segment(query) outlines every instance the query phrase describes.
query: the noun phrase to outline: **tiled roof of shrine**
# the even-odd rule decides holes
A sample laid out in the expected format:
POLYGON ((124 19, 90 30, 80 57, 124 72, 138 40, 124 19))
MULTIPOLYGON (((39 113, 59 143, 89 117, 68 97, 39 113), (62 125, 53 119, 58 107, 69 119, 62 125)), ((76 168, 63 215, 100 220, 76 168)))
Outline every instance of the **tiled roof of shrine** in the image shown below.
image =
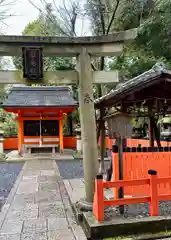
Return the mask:
POLYGON ((171 71, 167 70, 165 64, 161 62, 157 62, 150 70, 143 73, 136 77, 124 83, 119 83, 117 87, 114 89, 113 89, 107 94, 95 100, 95 106, 98 107, 103 104, 108 105, 109 101, 113 104, 114 103, 121 100, 127 96, 128 95, 133 94, 133 92, 144 88, 148 85, 151 85, 155 83, 162 77, 168 77, 168 75, 171 79, 171 71))
POLYGON ((76 106, 77 102, 73 99, 71 90, 69 87, 57 86, 38 86, 40 87, 34 86, 21 86, 19 87, 13 87, 2 107, 67 107, 76 106))

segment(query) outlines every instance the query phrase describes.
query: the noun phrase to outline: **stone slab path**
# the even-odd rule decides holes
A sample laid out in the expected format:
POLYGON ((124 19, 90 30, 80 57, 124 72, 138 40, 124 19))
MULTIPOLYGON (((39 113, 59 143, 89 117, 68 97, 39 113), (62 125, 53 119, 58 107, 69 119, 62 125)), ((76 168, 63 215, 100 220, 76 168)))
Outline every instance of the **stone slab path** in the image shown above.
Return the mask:
POLYGON ((56 164, 54 160, 33 160, 25 162, 25 163, 23 168, 19 175, 14 187, 11 191, 5 204, 4 205, 0 214, 0 240, 72 240, 86 240, 86 238, 81 227, 76 224, 74 216, 71 207, 68 194, 62 179, 61 178, 56 164))
POLYGON ((35 160, 40 160, 38 159, 44 160, 49 159, 54 160, 58 159, 59 160, 73 160, 74 158, 71 151, 69 151, 63 154, 62 155, 58 153, 54 154, 48 153, 34 153, 30 155, 31 154, 24 154, 23 156, 19 156, 18 152, 17 150, 13 150, 6 154, 6 161, 10 161, 10 162, 12 161, 16 162, 21 161, 29 161, 34 159, 35 160))
MULTIPOLYGON (((66 179, 63 181, 68 194, 71 202, 74 204, 81 199, 84 198, 85 194, 85 186, 84 179, 82 178, 76 179, 76 178, 74 179, 66 179)), ((113 197, 113 190, 111 189, 105 189, 104 192, 105 198, 108 199, 112 199, 113 197)), ((127 197, 126 195, 125 197, 127 197)))

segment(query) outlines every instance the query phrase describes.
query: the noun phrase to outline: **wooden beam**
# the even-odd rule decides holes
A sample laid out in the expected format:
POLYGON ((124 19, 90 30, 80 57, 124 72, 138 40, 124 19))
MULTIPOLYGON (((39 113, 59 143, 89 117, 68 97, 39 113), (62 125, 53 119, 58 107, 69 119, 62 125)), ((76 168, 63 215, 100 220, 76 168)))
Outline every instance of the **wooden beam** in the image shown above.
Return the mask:
MULTIPOLYGON (((47 46, 43 46, 43 54, 46 58, 46 56, 52 57, 56 56, 61 57, 74 57, 80 54, 80 53, 82 46, 80 45, 76 45, 72 46, 64 44, 63 46, 59 45, 53 46, 55 45, 47 46)), ((93 45, 89 45, 88 44, 87 49, 90 55, 95 56, 113 56, 120 55, 123 49, 123 44, 121 43, 98 43, 100 44, 93 45)), ((11 44, 5 43, 0 43, 0 56, 22 56, 22 46, 14 44, 11 47, 11 44)), ((27 45, 25 44, 23 45, 29 47, 33 45, 28 43, 27 45)), ((36 47, 41 47, 41 45, 37 44, 33 46, 36 47)))
MULTIPOLYGON (((40 116, 32 117, 34 116, 24 116, 22 117, 16 117, 15 120, 20 120, 21 119, 25 121, 26 120, 40 120, 40 116)), ((41 120, 58 120, 62 119, 62 118, 58 116, 52 117, 47 117, 49 116, 45 117, 42 117, 41 120)))
POLYGON ((69 37, 65 37, 31 36, 12 36, 6 35, 0 37, 0 56, 22 56, 21 48, 24 47, 34 46, 35 47, 42 47, 44 56, 76 56, 81 53, 81 48, 83 47, 87 48, 88 53, 95 56, 113 56, 120 53, 122 50, 124 43, 129 41, 133 39, 137 36, 137 29, 133 29, 125 31, 119 32, 105 36, 105 35, 101 36, 97 36, 77 37, 73 38, 69 37))
MULTIPOLYGON (((78 78, 78 73, 76 70, 66 71, 47 72, 44 72, 44 80, 41 82, 35 82, 31 81, 27 82, 24 78, 23 80, 23 75, 22 71, 18 71, 12 70, 14 71, 0 71, 0 84, 26 84, 30 83, 47 84, 57 84, 66 85, 77 84, 79 79, 78 78)), ((115 83, 119 82, 119 76, 118 71, 112 71, 108 72, 102 71, 92 71, 93 79, 93 83, 98 84, 96 83, 101 84, 105 83, 106 84, 115 83)))
POLYGON ((86 45, 89 44, 108 43, 115 43, 128 41, 134 39, 137 35, 137 28, 133 28, 135 29, 131 29, 124 31, 116 32, 112 34, 106 35, 96 36, 92 36, 72 37, 61 37, 41 36, 33 36, 13 35, 1 35, 0 39, 0 43, 11 43, 22 44, 26 43, 28 46, 28 43, 33 44, 40 44, 44 45, 46 44, 50 45, 54 44, 56 45, 69 44, 75 45, 76 44, 82 44, 86 45))
POLYGON ((117 43, 106 43, 104 44, 99 44, 92 46, 94 45, 91 45, 87 46, 87 50, 90 55, 93 56, 99 57, 102 56, 116 56, 121 54, 123 50, 123 46, 125 45, 119 43, 115 44, 117 43))
POLYGON ((105 110, 103 107, 100 110, 100 121, 99 125, 100 129, 100 166, 99 173, 103 174, 105 171, 104 159, 105 153, 105 148, 106 150, 105 145, 105 122, 104 118, 105 110))

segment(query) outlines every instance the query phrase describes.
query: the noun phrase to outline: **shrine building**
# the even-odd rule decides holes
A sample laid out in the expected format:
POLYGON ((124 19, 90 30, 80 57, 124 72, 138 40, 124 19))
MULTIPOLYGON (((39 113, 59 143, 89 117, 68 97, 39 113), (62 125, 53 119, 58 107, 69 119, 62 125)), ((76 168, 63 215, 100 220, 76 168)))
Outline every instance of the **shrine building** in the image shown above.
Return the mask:
POLYGON ((50 150, 54 153, 57 151, 63 152, 64 147, 63 140, 63 123, 65 115, 75 110, 77 106, 77 102, 72 98, 72 92, 70 88, 65 86, 40 86, 36 87, 32 86, 22 86, 18 87, 13 87, 6 100, 2 106, 6 112, 11 112, 17 114, 18 128, 18 149, 19 153, 26 152, 33 153, 42 151, 46 152, 50 150))

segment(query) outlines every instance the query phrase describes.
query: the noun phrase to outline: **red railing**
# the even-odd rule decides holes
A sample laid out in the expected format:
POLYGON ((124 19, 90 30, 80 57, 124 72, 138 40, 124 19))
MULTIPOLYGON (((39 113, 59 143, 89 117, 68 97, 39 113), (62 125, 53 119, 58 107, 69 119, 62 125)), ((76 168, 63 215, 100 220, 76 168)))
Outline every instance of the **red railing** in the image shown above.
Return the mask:
POLYGON ((95 191, 93 207, 93 213, 96 218, 99 222, 104 220, 104 208, 107 206, 126 205, 130 204, 145 203, 149 203, 150 205, 150 215, 153 216, 158 216, 159 214, 159 208, 158 201, 163 200, 171 200, 171 196, 170 194, 166 194, 158 195, 158 184, 163 183, 171 183, 171 177, 162 178, 158 178, 157 173, 157 172, 153 170, 148 170, 149 177, 145 179, 133 180, 128 180, 126 181, 122 180, 111 182, 105 182, 103 179, 102 175, 98 175, 96 178, 95 185, 95 191), (118 188, 123 187, 134 186, 139 186, 142 185, 149 185, 150 192, 149 196, 139 197, 134 197, 110 200, 105 200, 104 197, 104 188, 114 188, 114 194, 116 193, 116 189, 120 189, 118 188))
MULTIPOLYGON (((158 173, 158 177, 171 177, 171 152, 124 152, 123 155, 123 180, 136 180, 141 179, 148 178, 148 170, 151 169, 155 169, 158 173)), ((149 195, 149 185, 144 185, 140 187, 138 186, 126 186, 124 190, 125 195, 145 195, 145 196, 149 195)), ((113 163, 113 181, 118 181, 119 179, 119 158, 118 153, 112 153, 113 163)), ((158 194, 171 194, 171 184, 169 183, 160 183, 162 184, 158 184, 158 194)))

